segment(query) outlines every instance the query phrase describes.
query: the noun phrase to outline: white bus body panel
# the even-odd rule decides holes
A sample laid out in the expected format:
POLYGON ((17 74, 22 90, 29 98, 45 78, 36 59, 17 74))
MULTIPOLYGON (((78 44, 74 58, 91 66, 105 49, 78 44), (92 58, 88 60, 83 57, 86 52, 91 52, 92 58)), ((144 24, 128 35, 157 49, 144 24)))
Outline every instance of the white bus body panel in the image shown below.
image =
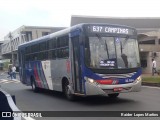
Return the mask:
POLYGON ((86 89, 86 95, 105 95, 115 93, 116 93, 118 92, 113 92, 113 89, 116 88, 123 88, 123 90, 119 92, 117 93, 131 92, 137 92, 141 90, 141 80, 139 81, 137 81, 133 83, 124 84, 114 85, 102 85, 98 84, 97 86, 97 84, 93 84, 88 82, 85 83, 86 89))
POLYGON ((53 90, 60 91, 62 91, 62 81, 63 77, 66 77, 69 81, 70 79, 70 73, 67 72, 67 65, 66 64, 68 63, 65 63, 69 60, 67 59, 61 59, 57 60, 51 60, 51 75, 53 87, 53 90))

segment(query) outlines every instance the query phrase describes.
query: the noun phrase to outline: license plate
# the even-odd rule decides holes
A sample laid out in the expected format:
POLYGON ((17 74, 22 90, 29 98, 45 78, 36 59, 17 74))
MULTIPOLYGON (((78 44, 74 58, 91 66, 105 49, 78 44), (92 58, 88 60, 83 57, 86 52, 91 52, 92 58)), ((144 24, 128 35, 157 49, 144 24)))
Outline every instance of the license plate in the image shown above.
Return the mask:
POLYGON ((114 92, 118 92, 123 90, 123 88, 119 87, 121 88, 114 88, 113 90, 114 92))

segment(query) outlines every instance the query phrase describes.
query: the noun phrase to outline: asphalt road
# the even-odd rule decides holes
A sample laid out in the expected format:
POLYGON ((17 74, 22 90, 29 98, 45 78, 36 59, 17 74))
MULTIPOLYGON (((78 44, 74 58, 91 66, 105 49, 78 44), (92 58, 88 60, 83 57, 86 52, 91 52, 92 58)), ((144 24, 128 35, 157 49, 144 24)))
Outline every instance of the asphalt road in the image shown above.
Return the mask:
MULTIPOLYGON (((118 98, 116 99, 111 99, 107 97, 97 96, 82 98, 78 98, 78 100, 74 102, 73 102, 66 100, 62 93, 58 92, 49 91, 43 90, 39 93, 35 93, 32 91, 30 86, 26 86, 22 84, 18 81, 17 80, 13 81, 9 80, 6 80, 6 75, 4 74, 0 76, 0 82, 1 88, 12 95, 16 95, 16 99, 17 107, 22 111, 160 111, 160 88, 144 87, 142 87, 142 91, 141 92, 131 93, 126 93, 120 94, 118 98)), ((117 120, 126 120, 130 119, 133 120, 137 119, 137 118, 133 117, 131 118, 123 117, 117 118, 119 117, 75 117, 55 117, 51 118, 38 118, 38 120, 85 120, 117 120)), ((160 118, 142 117, 143 118, 138 118, 140 120, 159 120, 160 118)))

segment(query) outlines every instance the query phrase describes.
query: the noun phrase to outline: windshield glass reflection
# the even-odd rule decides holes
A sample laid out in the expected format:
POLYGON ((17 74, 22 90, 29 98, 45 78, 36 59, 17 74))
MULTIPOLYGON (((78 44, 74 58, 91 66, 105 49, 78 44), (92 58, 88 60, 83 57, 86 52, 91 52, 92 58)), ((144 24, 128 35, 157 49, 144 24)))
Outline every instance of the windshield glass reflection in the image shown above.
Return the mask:
POLYGON ((85 57, 87 66, 93 68, 104 68, 109 69, 120 68, 118 69, 125 68, 135 68, 140 66, 138 44, 136 39, 127 38, 109 37, 102 37, 98 35, 95 36, 97 37, 87 37, 85 44, 85 57))

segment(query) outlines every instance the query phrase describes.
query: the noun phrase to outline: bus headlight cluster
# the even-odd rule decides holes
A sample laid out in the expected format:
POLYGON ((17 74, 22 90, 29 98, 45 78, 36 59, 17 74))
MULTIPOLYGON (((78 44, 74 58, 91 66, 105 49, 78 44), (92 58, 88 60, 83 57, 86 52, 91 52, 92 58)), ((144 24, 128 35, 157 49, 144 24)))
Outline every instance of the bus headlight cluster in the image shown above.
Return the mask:
POLYGON ((136 80, 135 82, 137 83, 138 82, 142 80, 140 75, 136 80))
POLYGON ((94 79, 86 77, 84 77, 85 80, 90 83, 98 85, 98 84, 94 79))
POLYGON ((137 81, 141 81, 141 77, 140 75, 137 79, 137 81))

